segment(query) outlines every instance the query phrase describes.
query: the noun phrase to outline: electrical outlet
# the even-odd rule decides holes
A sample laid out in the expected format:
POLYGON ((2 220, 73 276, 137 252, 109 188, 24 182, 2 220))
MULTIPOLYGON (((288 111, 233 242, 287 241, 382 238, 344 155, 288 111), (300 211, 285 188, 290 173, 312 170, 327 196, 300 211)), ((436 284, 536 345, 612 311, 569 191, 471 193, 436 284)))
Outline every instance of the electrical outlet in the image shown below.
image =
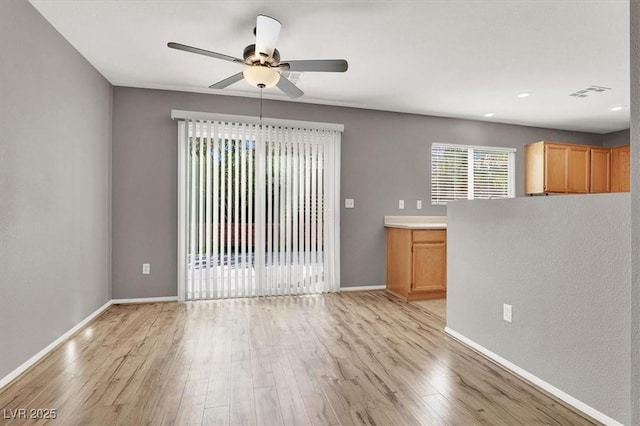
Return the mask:
POLYGON ((512 305, 507 304, 503 304, 503 320, 510 323, 512 322, 512 305))
POLYGON ((404 209, 404 200, 399 200, 399 209, 404 209))
POLYGON ((417 200, 416 207, 418 209, 422 209, 422 200, 417 200))
POLYGON ((144 263, 142 266, 142 273, 146 275, 146 274, 150 274, 150 264, 148 263, 144 263))
POLYGON ((345 208, 348 208, 353 209, 354 207, 354 199, 345 199, 345 208))

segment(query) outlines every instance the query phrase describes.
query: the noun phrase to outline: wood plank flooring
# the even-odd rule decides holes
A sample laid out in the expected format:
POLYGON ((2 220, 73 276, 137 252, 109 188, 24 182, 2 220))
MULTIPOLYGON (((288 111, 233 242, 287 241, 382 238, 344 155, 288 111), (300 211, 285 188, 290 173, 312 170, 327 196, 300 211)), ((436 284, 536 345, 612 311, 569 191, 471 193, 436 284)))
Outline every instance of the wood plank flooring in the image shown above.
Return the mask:
POLYGON ((422 300, 412 301, 412 303, 419 306, 423 309, 428 311, 433 314, 439 317, 446 322, 446 299, 432 299, 430 300, 422 300))
MULTIPOLYGON (((363 425, 517 425, 521 424, 584 425, 593 423, 444 334, 444 319, 414 304, 406 303, 382 291, 306 296, 113 306, 0 393, 0 412, 24 408, 56 408, 58 418, 48 423, 63 425, 363 425)), ((44 424, 43 420, 0 419, 1 424, 44 424)))

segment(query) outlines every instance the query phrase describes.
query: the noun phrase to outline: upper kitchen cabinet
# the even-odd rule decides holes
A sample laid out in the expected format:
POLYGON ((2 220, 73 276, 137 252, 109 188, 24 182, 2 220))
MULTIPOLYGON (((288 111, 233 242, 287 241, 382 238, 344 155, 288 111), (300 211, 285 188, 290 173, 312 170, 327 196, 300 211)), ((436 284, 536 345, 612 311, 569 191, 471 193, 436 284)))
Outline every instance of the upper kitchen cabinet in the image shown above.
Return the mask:
POLYGON ((525 194, 570 193, 574 194, 585 193, 600 193, 629 191, 629 169, 630 155, 629 146, 614 148, 608 148, 566 143, 542 141, 525 145, 525 194))
POLYGON ((611 150, 608 148, 590 148, 590 193, 605 193, 611 191, 611 150))
POLYGON ((591 147, 583 145, 569 144, 543 141, 525 145, 525 194, 558 193, 588 193, 590 189, 591 147))
POLYGON ((590 192, 590 156, 591 148, 586 146, 574 145, 569 145, 568 157, 567 184, 569 193, 586 193, 590 192))
POLYGON ((618 147, 611 149, 611 161, 610 165, 611 169, 611 192, 630 192, 630 145, 618 147))

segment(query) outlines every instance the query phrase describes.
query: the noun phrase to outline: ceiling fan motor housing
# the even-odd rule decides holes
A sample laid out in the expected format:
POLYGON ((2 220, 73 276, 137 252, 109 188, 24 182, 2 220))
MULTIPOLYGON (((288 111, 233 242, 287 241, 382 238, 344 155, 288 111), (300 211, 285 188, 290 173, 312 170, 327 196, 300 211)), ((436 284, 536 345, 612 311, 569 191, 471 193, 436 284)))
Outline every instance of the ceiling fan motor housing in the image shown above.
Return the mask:
POLYGON ((256 52, 255 44, 250 44, 244 48, 243 57, 246 64, 252 65, 257 63, 261 63, 268 64, 268 66, 274 67, 278 65, 280 61, 280 55, 278 50, 274 48, 274 52, 271 57, 267 57, 266 55, 256 52))

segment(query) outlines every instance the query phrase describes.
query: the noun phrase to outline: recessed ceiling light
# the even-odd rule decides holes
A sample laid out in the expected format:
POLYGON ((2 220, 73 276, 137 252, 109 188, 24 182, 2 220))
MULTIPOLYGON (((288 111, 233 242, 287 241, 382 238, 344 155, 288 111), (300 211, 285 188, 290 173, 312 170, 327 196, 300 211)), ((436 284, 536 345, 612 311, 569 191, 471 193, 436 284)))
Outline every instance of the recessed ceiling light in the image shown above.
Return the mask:
POLYGON ((485 113, 484 116, 487 117, 492 117, 496 114, 492 112, 488 112, 490 113, 485 113))
POLYGON ((530 96, 531 94, 532 93, 524 92, 517 95, 518 98, 525 98, 530 96))
POLYGON ((612 111, 619 111, 623 109, 625 107, 621 106, 616 106, 609 109, 612 111))

